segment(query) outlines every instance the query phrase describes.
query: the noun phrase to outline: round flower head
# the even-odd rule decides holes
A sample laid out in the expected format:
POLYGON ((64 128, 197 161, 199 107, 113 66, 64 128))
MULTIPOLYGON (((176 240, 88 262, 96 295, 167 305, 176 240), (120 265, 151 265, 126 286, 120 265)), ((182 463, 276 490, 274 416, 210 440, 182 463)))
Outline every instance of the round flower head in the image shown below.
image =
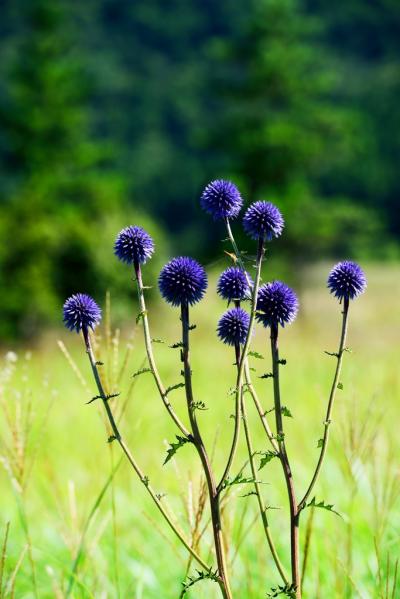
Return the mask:
POLYGON ((331 293, 341 300, 344 298, 347 299, 354 299, 365 291, 367 284, 365 275, 362 269, 357 263, 350 261, 342 261, 334 266, 331 271, 328 278, 327 285, 331 293))
POLYGON ((152 255, 154 251, 154 242, 148 233, 142 228, 138 226, 128 226, 119 233, 116 239, 114 247, 114 251, 117 257, 122 261, 129 264, 140 263, 144 264, 152 255))
POLYGON ((242 300, 248 296, 249 288, 249 282, 248 277, 242 269, 235 267, 228 267, 220 276, 217 285, 217 293, 224 299, 229 300, 242 300))
POLYGON ((178 257, 173 259, 164 266, 160 273, 158 283, 161 294, 166 301, 174 306, 178 306, 184 303, 192 305, 201 300, 207 287, 207 276, 203 267, 195 260, 189 257, 178 257))
POLYGON ((95 301, 88 294, 77 293, 68 298, 64 304, 63 309, 63 320, 66 327, 71 331, 76 330, 77 334, 83 329, 91 328, 93 330, 99 323, 101 319, 101 310, 95 301))
POLYGON ((219 338, 225 343, 229 345, 244 344, 248 333, 250 318, 249 314, 241 308, 235 307, 225 312, 219 321, 217 331, 219 338))
POLYGON ((243 200, 237 187, 232 182, 224 180, 215 180, 208 184, 201 195, 200 202, 202 208, 208 213, 212 215, 215 220, 237 217, 243 204, 243 200))
POLYGON ((295 320, 299 306, 297 297, 294 291, 284 283, 279 281, 275 281, 263 285, 259 290, 257 302, 257 312, 256 319, 266 327, 271 326, 277 327, 279 324, 283 327, 287 324, 291 323, 295 320))
POLYGON ((279 237, 283 231, 284 225, 284 220, 278 208, 273 203, 262 201, 257 201, 249 206, 243 218, 243 226, 246 233, 253 239, 259 239, 261 236, 269 241, 274 237, 279 237))

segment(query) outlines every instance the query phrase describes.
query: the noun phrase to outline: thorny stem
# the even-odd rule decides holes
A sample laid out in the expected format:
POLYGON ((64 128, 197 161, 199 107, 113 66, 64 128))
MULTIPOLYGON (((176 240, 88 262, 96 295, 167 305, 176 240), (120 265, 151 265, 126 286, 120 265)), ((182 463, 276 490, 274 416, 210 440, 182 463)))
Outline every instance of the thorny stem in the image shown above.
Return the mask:
POLYGON ((192 433, 191 438, 198 452, 203 468, 207 483, 211 512, 211 516, 215 548, 218 567, 219 583, 222 594, 225 599, 232 599, 232 595, 228 577, 224 545, 222 533, 220 506, 220 493, 217 489, 213 473, 208 455, 204 445, 197 421, 196 414, 196 409, 193 395, 192 382, 192 375, 190 363, 190 353, 189 332, 190 328, 189 315, 189 308, 187 303, 182 303, 181 308, 182 336, 182 360, 184 368, 184 378, 188 412, 192 433))
POLYGON ((105 409, 113 434, 109 441, 116 440, 119 444, 127 459, 141 481, 164 518, 177 537, 193 557, 208 572, 210 568, 184 538, 183 534, 172 521, 163 506, 158 496, 149 483, 149 479, 144 474, 136 462, 129 449, 122 438, 114 418, 99 374, 98 367, 94 354, 88 330, 84 328, 83 333, 86 349, 101 400, 105 409))
MULTIPOLYGON (((278 555, 270 532, 268 519, 267 516, 267 507, 264 503, 262 497, 259 483, 257 479, 257 473, 254 460, 254 452, 249 425, 248 424, 244 393, 241 393, 241 410, 249 459, 252 475, 254 482, 254 489, 256 494, 262 521, 269 548, 271 552, 274 561, 285 585, 289 583, 285 572, 278 555)), ((235 346, 236 356, 236 364, 239 365, 240 350, 239 346, 235 346)))
POLYGON ((297 599, 301 599, 301 590, 299 564, 299 514, 296 499, 292 474, 289 461, 286 450, 285 443, 283 426, 280 395, 279 372, 278 326, 274 324, 271 328, 271 347, 273 374, 274 400, 277 438, 279 449, 279 457, 282 467, 286 484, 289 502, 290 512, 290 530, 291 552, 291 561, 292 583, 295 590, 297 599))
POLYGON ((251 310, 249 326, 247 335, 239 361, 237 377, 235 399, 235 420, 234 433, 231 448, 226 466, 224 472, 218 485, 218 490, 220 491, 228 477, 237 448, 240 429, 240 399, 242 391, 245 367, 247 356, 253 332, 255 321, 258 293, 261 277, 261 268, 265 250, 263 237, 260 237, 258 245, 256 264, 256 276, 254 285, 252 289, 251 310))
POLYGON ((343 308, 342 327, 338 353, 336 355, 337 359, 337 363, 334 377, 330 393, 325 421, 324 422, 324 433, 322 441, 320 455, 310 484, 303 498, 298 505, 298 509, 299 513, 304 508, 309 497, 319 476, 327 449, 329 439, 329 435, 332 411, 336 393, 338 387, 346 341, 348 325, 349 299, 345 297, 343 308))
POLYGON ((135 262, 134 266, 136 277, 139 301, 141 318, 142 318, 145 343, 149 365, 161 398, 169 414, 176 425, 185 437, 189 437, 190 434, 175 412, 167 397, 166 389, 163 384, 158 371, 153 353, 152 342, 144 294, 144 289, 140 264, 135 262))

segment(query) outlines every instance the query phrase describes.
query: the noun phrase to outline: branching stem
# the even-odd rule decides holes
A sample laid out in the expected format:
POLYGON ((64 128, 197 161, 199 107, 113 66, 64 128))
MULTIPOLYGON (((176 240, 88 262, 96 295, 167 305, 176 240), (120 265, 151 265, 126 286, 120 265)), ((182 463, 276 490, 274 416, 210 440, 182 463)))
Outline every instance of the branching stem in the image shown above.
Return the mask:
POLYGON ((348 325, 349 301, 348 299, 344 299, 341 335, 339 345, 339 349, 336 355, 337 359, 337 363, 334 377, 330 393, 325 421, 324 422, 324 433, 322 441, 320 453, 316 468, 309 486, 303 498, 300 502, 298 508, 299 513, 304 508, 316 483, 320 473, 328 445, 331 420, 332 412, 337 389, 338 387, 346 341, 348 325))
POLYGON ((199 555, 191 546, 182 533, 173 522, 164 508, 159 498, 150 485, 148 477, 144 475, 124 441, 120 433, 114 418, 103 386, 94 354, 88 330, 83 328, 83 335, 87 352, 98 391, 105 409, 113 435, 110 440, 116 440, 127 458, 130 464, 149 494, 164 518, 177 537, 202 568, 210 571, 210 567, 202 559, 199 555))
POLYGON ((181 307, 182 337, 182 359, 184 370, 185 387, 189 419, 191 425, 193 442, 198 452, 203 468, 207 483, 211 513, 211 517, 216 555, 218 567, 219 581, 220 586, 224 599, 232 599, 227 569, 222 530, 220 507, 220 494, 217 489, 210 461, 198 426, 192 386, 192 375, 190 363, 190 343, 189 336, 190 326, 188 305, 184 303, 181 307))
POLYGON ((143 323, 144 338, 149 365, 155 381, 160 396, 169 414, 176 425, 185 437, 189 437, 189 432, 179 418, 172 406, 167 397, 166 389, 163 384, 157 368, 153 352, 152 341, 147 313, 141 269, 140 265, 137 261, 134 265, 135 270, 139 301, 141 318, 143 323))

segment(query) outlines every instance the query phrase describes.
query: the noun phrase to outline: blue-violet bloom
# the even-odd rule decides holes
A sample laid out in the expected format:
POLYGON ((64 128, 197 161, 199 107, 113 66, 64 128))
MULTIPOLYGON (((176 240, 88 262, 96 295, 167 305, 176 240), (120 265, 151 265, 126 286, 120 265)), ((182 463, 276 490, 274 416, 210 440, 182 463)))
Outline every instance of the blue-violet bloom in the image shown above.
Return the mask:
POLYGON ((82 329, 86 330, 90 328, 93 330, 98 325, 101 320, 101 310, 93 298, 86 294, 78 293, 73 295, 65 301, 63 308, 63 320, 66 327, 71 331, 75 330, 78 334, 82 329))
POLYGON ((220 339, 225 343, 232 346, 237 345, 244 344, 246 340, 248 332, 250 320, 250 316, 246 311, 239 307, 235 307, 230 309, 224 313, 218 323, 217 332, 220 339))
POLYGON ((129 226, 121 230, 116 239, 114 247, 115 255, 122 261, 128 264, 144 264, 152 255, 154 251, 154 243, 151 237, 142 227, 136 226, 129 226))
POLYGON ((337 263, 331 270, 328 278, 327 285, 331 293, 341 301, 343 299, 354 299, 365 291, 367 284, 366 278, 364 272, 358 264, 348 260, 337 263))
POLYGON ((159 276, 158 283, 161 294, 166 301, 174 306, 178 306, 184 304, 192 305, 201 300, 207 287, 207 276, 203 267, 195 260, 189 257, 177 257, 168 262, 162 269, 159 276))
POLYGON ((279 237, 283 231, 284 225, 284 220, 278 208, 272 203, 264 201, 257 201, 249 206, 243 218, 243 226, 246 233, 252 238, 258 240, 260 237, 269 241, 274 237, 279 237))
POLYGON ((275 281, 262 285, 259 290, 257 302, 257 310, 256 319, 266 327, 276 327, 279 325, 284 326, 293 322, 297 315, 299 305, 297 297, 294 291, 281 281, 275 281))
POLYGON ((228 301, 235 300, 242 300, 249 296, 249 291, 250 289, 249 284, 250 276, 241 269, 233 266, 227 268, 220 276, 217 285, 217 291, 220 296, 228 301))
POLYGON ((202 208, 208 213, 212 215, 215 220, 224 219, 228 218, 229 219, 237 217, 243 204, 243 200, 237 187, 232 182, 225 180, 215 180, 208 184, 201 195, 200 202, 202 208))

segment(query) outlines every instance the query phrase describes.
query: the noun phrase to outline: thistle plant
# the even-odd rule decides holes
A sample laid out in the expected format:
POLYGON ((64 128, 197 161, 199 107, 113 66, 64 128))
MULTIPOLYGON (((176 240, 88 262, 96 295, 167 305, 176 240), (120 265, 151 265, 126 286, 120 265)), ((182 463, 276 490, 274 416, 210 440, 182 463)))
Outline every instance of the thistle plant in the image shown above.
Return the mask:
POLYGON ((196 310, 199 302, 205 301, 208 282, 206 271, 194 258, 186 256, 172 258, 162 269, 158 278, 158 287, 161 297, 173 309, 179 309, 181 338, 173 347, 180 349, 182 382, 168 387, 162 381, 156 362, 146 297, 147 286, 143 281, 143 270, 155 251, 155 245, 149 234, 139 226, 127 226, 117 236, 114 247, 116 257, 131 268, 138 294, 139 312, 135 322, 142 325, 148 365, 134 375, 150 372, 165 410, 177 428, 177 443, 171 443, 165 463, 184 445, 190 444, 193 448, 206 483, 215 562, 210 564, 200 554, 198 547, 189 541, 164 506, 161 496, 157 495, 123 438, 112 411, 112 396, 106 393, 102 375, 102 363, 96 361, 92 341, 93 332, 101 321, 101 309, 91 297, 79 293, 70 297, 64 304, 64 321, 67 328, 82 335, 98 394, 93 399, 101 402, 106 414, 110 430, 108 441, 118 443, 124 454, 166 522, 201 569, 198 576, 190 576, 181 594, 200 580, 208 578, 218 583, 223 599, 234 599, 236 584, 231 584, 232 573, 228 568, 231 539, 225 527, 221 506, 224 494, 232 484, 248 483, 253 485, 267 550, 271 553, 280 581, 268 596, 284 595, 297 599, 302 597, 299 540, 301 514, 309 506, 333 510, 332 505, 317 501, 312 494, 319 478, 327 451, 336 390, 341 387, 340 376, 346 344, 350 303, 366 289, 366 278, 360 266, 350 261, 339 262, 330 272, 327 286, 342 308, 342 324, 338 351, 328 354, 336 359, 336 367, 329 396, 322 436, 318 443, 319 457, 304 494, 300 496, 287 450, 283 416, 291 414, 282 402, 280 383, 280 369, 286 362, 279 355, 279 343, 286 327, 294 322, 300 308, 296 292, 283 282, 275 280, 263 283, 262 275, 266 246, 283 234, 284 220, 278 207, 267 201, 257 201, 248 207, 243 218, 243 230, 255 244, 255 261, 239 251, 230 223, 238 217, 243 205, 243 199, 237 187, 229 181, 217 180, 207 185, 200 198, 201 207, 226 228, 227 240, 232 244, 234 263, 226 268, 218 278, 216 293, 228 304, 226 310, 216 321, 216 336, 234 356, 235 371, 233 429, 222 472, 217 473, 202 434, 198 418, 198 409, 204 409, 206 399, 194 387, 191 359, 192 310, 196 310), (274 458, 279 460, 288 499, 288 517, 290 533, 287 556, 279 554, 271 532, 258 471, 274 458), (257 327, 269 345, 271 370, 261 377, 264 386, 271 385, 262 393, 273 397, 273 410, 265 409, 251 377, 249 357, 264 358, 250 349, 257 327), (268 446, 261 452, 255 452, 247 405, 250 396, 263 428, 268 446), (235 478, 231 476, 239 445, 244 442, 252 477, 243 477, 243 467, 235 478), (169 400, 170 391, 184 389, 187 416, 182 420, 169 400), (259 467, 255 461, 261 456, 259 467), (290 571, 285 567, 290 562, 290 571))

